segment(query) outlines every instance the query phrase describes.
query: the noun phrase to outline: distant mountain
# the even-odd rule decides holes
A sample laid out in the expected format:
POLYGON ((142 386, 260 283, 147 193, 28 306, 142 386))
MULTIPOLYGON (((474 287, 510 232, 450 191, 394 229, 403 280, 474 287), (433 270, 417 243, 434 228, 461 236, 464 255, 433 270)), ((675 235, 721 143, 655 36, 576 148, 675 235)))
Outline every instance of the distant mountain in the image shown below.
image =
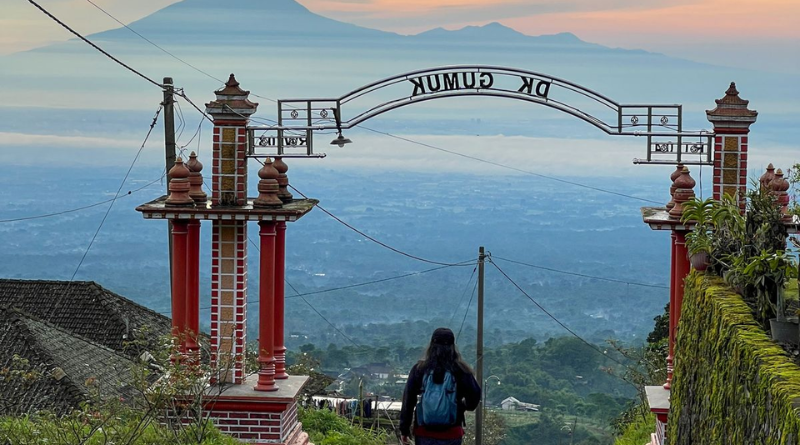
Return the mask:
MULTIPOLYGON (((234 41, 268 44, 276 40, 293 42, 298 45, 321 45, 344 38, 390 39, 401 37, 397 34, 367 28, 330 19, 313 13, 294 0, 231 0, 224 2, 213 0, 183 0, 128 25, 133 29, 151 38, 182 44, 197 44, 208 45, 216 42, 228 44, 234 41)), ((138 39, 127 29, 119 28, 92 35, 97 39, 120 40, 138 39)))
MULTIPOLYGON (((342 22, 315 14, 294 0, 183 0, 128 25, 166 50, 221 80, 234 72, 243 84, 264 97, 334 97, 378 79, 420 69, 450 65, 494 65, 526 69, 566 79, 623 102, 687 103, 699 112, 692 128, 708 125, 702 112, 734 79, 745 96, 763 109, 768 102, 776 104, 797 103, 796 81, 789 76, 717 67, 640 50, 612 48, 584 41, 572 33, 530 36, 498 23, 447 30, 438 28, 415 35, 401 35, 342 22)), ((110 69, 111 62, 81 41, 74 40, 6 57, 0 65, 0 79, 7 80, 0 89, 6 107, 30 106, 29 89, 45 93, 36 106, 68 108, 117 106, 138 110, 150 107, 149 99, 134 88, 151 89, 145 82, 136 87, 122 70, 110 69), (87 94, 94 97, 99 90, 109 93, 107 102, 86 101, 87 94)), ((103 48, 152 78, 172 77, 188 91, 212 91, 218 83, 152 47, 128 29, 120 28, 88 36, 103 48)), ((481 108, 480 112, 503 124, 490 132, 512 134, 506 124, 518 122, 518 113, 513 107, 485 102, 492 110, 481 108)), ((431 119, 419 118, 407 131, 431 131, 431 119)), ((541 132, 541 126, 513 124, 541 132)), ((437 102, 436 107, 447 108, 457 103, 437 102)), ((406 118, 401 110, 391 117, 406 118)), ((386 91, 388 100, 395 95, 386 91)))
MULTIPOLYGON (((294 0, 233 0, 225 4, 212 0, 185 0, 169 6, 129 25, 133 29, 158 41, 169 41, 173 44, 186 45, 232 44, 232 43, 311 47, 334 45, 339 48, 343 40, 363 46, 385 45, 390 43, 407 44, 451 44, 469 42, 477 45, 500 46, 517 45, 607 50, 611 48, 587 42, 568 32, 550 35, 530 36, 496 22, 480 26, 469 26, 455 30, 437 28, 415 35, 405 36, 390 32, 367 28, 331 19, 315 14, 294 0)), ((120 28, 95 34, 91 37, 102 40, 129 40, 139 38, 126 29, 120 28)), ((359 46, 351 46, 347 49, 357 50, 359 46)))
POLYGON ((544 43, 545 44, 551 44, 594 45, 582 40, 572 33, 567 32, 550 35, 530 36, 497 22, 492 22, 482 26, 468 26, 455 30, 447 30, 440 27, 417 34, 412 37, 428 39, 476 38, 496 40, 502 39, 507 42, 524 42, 534 44, 544 43))

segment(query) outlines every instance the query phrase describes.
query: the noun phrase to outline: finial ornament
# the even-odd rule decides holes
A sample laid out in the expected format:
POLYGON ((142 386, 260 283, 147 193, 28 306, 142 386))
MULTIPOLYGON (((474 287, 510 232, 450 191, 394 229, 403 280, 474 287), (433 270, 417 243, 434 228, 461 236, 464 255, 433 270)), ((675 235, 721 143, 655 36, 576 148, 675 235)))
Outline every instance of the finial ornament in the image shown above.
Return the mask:
POLYGON ((770 184, 775 177, 775 168, 771 162, 766 168, 765 173, 759 178, 759 182, 762 189, 770 190, 770 184))
POLYGON ((175 164, 170 170, 168 174, 169 178, 169 195, 165 202, 166 206, 179 206, 183 207, 194 206, 194 200, 189 196, 190 187, 190 183, 189 179, 190 173, 189 169, 185 165, 181 157, 177 157, 175 164))
POLYGON ((288 170, 288 165, 284 162, 282 157, 276 157, 273 166, 279 173, 277 180, 279 185, 278 197, 285 203, 289 202, 293 199, 293 195, 288 191, 288 187, 289 183, 287 174, 286 173, 288 170))
POLYGON ((675 205, 669 212, 669 217, 680 220, 683 213, 683 203, 684 203, 696 197, 693 189, 697 182, 690 176, 690 172, 688 168, 684 166, 679 177, 675 181, 673 184, 675 187, 674 201, 675 205))
POLYGON ((189 157, 189 161, 186 165, 190 172, 189 178, 190 186, 189 196, 199 205, 205 205, 207 200, 207 196, 203 189, 203 180, 202 173, 203 165, 197 158, 196 152, 192 151, 189 157))
POLYGON ((673 208, 675 203, 674 204, 674 200, 675 188, 674 183, 678 178, 681 174, 684 167, 684 163, 678 163, 674 172, 670 175, 670 179, 672 182, 670 189, 670 201, 666 205, 666 209, 669 210, 673 208))
POLYGON ((253 205, 257 207, 280 207, 284 204, 278 196, 279 190, 278 178, 279 174, 275 168, 271 159, 267 157, 262 168, 257 172, 260 179, 258 185, 259 196, 253 201, 253 205))
POLYGON ((777 202, 780 206, 780 209, 782 216, 781 220, 787 222, 792 222, 792 215, 789 214, 789 209, 790 197, 788 193, 790 186, 789 182, 784 178, 784 174, 781 169, 777 169, 772 180, 769 184, 770 193, 776 197, 777 202))

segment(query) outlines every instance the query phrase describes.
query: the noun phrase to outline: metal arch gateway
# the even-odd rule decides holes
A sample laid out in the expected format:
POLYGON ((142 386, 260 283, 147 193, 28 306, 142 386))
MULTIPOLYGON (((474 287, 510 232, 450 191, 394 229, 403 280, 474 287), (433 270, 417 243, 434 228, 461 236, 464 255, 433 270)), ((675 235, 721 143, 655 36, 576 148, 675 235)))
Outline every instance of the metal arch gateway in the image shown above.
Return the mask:
POLYGON ((647 156, 643 159, 634 159, 634 163, 657 164, 674 164, 679 161, 685 164, 712 165, 713 131, 684 131, 682 104, 621 104, 597 92, 572 82, 544 74, 520 69, 478 65, 460 65, 413 71, 373 82, 337 98, 286 99, 278 101, 278 124, 274 126, 248 126, 249 155, 255 157, 275 156, 290 157, 324 157, 325 153, 314 153, 314 131, 351 129, 372 118, 401 107, 436 99, 456 97, 496 97, 520 100, 557 109, 591 124, 607 134, 617 136, 638 136, 646 138, 647 156))

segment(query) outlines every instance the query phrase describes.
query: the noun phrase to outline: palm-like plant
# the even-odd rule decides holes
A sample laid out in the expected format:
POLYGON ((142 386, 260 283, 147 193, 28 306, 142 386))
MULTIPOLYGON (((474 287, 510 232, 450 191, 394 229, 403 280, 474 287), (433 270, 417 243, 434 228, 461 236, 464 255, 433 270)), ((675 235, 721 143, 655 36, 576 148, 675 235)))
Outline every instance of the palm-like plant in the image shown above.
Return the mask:
POLYGON ((712 198, 708 198, 704 200, 695 198, 682 204, 683 210, 681 221, 684 224, 694 224, 693 230, 686 235, 687 250, 693 265, 697 269, 704 270, 706 266, 710 263, 710 258, 714 247, 713 243, 714 235, 713 215, 717 205, 717 201, 712 198))

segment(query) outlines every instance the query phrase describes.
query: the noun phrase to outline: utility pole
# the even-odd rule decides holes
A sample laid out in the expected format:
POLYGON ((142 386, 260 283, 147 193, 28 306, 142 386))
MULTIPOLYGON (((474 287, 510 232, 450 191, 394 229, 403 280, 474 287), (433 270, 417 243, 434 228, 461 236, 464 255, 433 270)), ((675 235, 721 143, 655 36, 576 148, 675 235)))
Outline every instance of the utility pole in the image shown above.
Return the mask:
MULTIPOLYGON (((478 265, 478 286, 477 321, 477 341, 476 352, 477 356, 476 365, 476 378, 479 383, 483 384, 483 333, 484 307, 484 272, 485 254, 484 247, 480 246, 479 250, 478 265)), ((475 445, 483 445, 483 428, 484 416, 483 409, 477 409, 476 414, 475 439, 475 445)))
MULTIPOLYGON (((176 147, 174 123, 174 91, 173 78, 164 76, 163 81, 164 88, 163 93, 164 121, 165 143, 165 163, 166 193, 169 197, 169 171, 174 166, 176 159, 176 147)), ((169 263, 170 286, 172 282, 173 265, 172 263, 173 249, 173 245, 171 233, 172 231, 172 222, 168 220, 169 263)))

